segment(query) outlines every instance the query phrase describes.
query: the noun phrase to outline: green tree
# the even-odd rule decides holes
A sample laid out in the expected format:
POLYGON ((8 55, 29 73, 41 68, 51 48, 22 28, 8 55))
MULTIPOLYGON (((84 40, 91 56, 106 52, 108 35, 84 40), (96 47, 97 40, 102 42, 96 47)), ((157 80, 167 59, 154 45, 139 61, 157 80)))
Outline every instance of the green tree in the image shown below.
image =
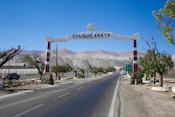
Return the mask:
POLYGON ((171 59, 171 55, 170 55, 167 53, 163 52, 159 52, 158 47, 157 49, 156 43, 153 38, 152 36, 151 40, 152 38, 151 42, 153 46, 152 48, 147 40, 147 44, 149 47, 149 55, 151 58, 152 59, 151 64, 154 64, 154 66, 149 66, 152 67, 153 67, 153 69, 156 68, 155 71, 152 72, 158 72, 159 76, 159 86, 162 87, 163 87, 163 75, 167 73, 168 71, 169 70, 173 68, 174 66, 173 61, 171 59))
POLYGON ((84 76, 85 70, 83 68, 78 68, 82 73, 84 76))
POLYGON ((11 48, 11 49, 6 51, 0 52, 0 67, 4 65, 4 64, 10 60, 15 56, 21 52, 22 50, 21 51, 20 47, 19 45, 17 49, 11 48))
POLYGON ((73 67, 69 65, 67 66, 71 69, 70 70, 74 72, 75 77, 77 77, 77 70, 78 72, 77 68, 73 68, 73 67))
POLYGON ((91 73, 95 73, 94 74, 95 77, 98 72, 97 67, 93 66, 92 67, 89 63, 89 68, 91 73))
POLYGON ((109 72, 115 72, 117 70, 113 67, 108 67, 107 70, 109 72))
POLYGON ((64 73, 69 72, 70 71, 70 67, 68 65, 65 65, 61 66, 61 72, 64 79, 64 73))
POLYGON ((26 62, 30 64, 31 65, 35 66, 37 68, 38 72, 38 73, 40 76, 40 80, 41 80, 45 67, 44 59, 39 55, 35 55, 31 56, 29 55, 25 55, 21 58, 23 62, 26 62))
POLYGON ((158 22, 160 28, 161 34, 162 32, 163 37, 169 41, 169 43, 174 44, 175 44, 175 37, 174 33, 175 29, 175 24, 174 26, 175 22, 175 0, 167 0, 167 1, 164 6, 164 8, 162 8, 157 11, 153 11, 153 15, 158 22))
POLYGON ((149 50, 145 55, 144 57, 139 57, 138 61, 139 59, 139 71, 141 74, 145 74, 146 76, 146 81, 148 77, 153 77, 154 78, 153 81, 154 79, 153 83, 155 81, 156 73, 156 68, 153 60, 149 52, 149 50))
POLYGON ((61 73, 64 79, 64 73, 65 73, 71 70, 70 67, 71 66, 65 65, 61 65, 63 66, 56 65, 58 66, 53 66, 51 69, 52 72, 56 74, 57 72, 59 75, 59 81, 61 78, 60 74, 61 76, 61 73))
POLYGON ((100 76, 103 72, 104 74, 104 69, 101 67, 100 67, 97 69, 99 74, 100 76))
POLYGON ((53 73, 55 73, 56 77, 56 81, 57 79, 58 70, 57 72, 57 66, 53 66, 51 69, 52 74, 53 73))

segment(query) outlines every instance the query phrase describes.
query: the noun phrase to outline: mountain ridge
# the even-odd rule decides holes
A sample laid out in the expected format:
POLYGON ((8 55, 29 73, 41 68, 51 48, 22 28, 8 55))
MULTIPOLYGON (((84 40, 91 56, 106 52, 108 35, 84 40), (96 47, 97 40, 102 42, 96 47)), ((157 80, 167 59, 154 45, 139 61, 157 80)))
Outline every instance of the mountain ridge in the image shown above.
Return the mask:
MULTIPOLYGON (((120 52, 114 52, 103 50, 90 50, 86 51, 74 52, 70 50, 63 48, 64 49, 59 49, 58 52, 58 57, 67 58, 102 58, 117 57, 131 57, 133 56, 133 52, 132 51, 120 52)), ((33 50, 29 51, 23 51, 19 54, 21 55, 25 55, 27 54, 32 55, 39 54, 43 57, 47 56, 46 55, 46 52, 44 51, 36 50, 33 50)), ((52 56, 56 56, 56 50, 51 50, 51 54, 52 56)), ((138 52, 138 56, 143 56, 146 54, 143 52, 138 52)))

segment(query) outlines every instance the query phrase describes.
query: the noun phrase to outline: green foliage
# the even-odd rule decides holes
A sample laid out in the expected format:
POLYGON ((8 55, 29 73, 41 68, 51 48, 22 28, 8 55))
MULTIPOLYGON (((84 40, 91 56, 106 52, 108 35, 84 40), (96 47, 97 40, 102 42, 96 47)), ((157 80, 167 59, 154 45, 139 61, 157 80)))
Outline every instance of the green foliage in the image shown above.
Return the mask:
POLYGON ((61 65, 63 66, 56 65, 58 66, 53 66, 51 69, 52 72, 55 73, 65 73, 71 70, 70 66, 66 65, 61 65))
POLYGON ((163 52, 159 52, 157 46, 156 47, 156 43, 153 38, 153 36, 151 42, 154 47, 151 47, 148 41, 147 42, 148 47, 149 45, 149 50, 145 56, 142 58, 141 56, 139 59, 140 68, 139 69, 141 73, 145 73, 147 75, 145 76, 150 76, 155 78, 156 72, 159 73, 159 86, 163 87, 163 75, 165 75, 168 71, 169 70, 173 68, 174 66, 174 64, 172 60, 171 59, 171 55, 170 55, 167 53, 163 52))
POLYGON ((90 72, 96 74, 99 72, 104 73, 111 72, 115 72, 117 70, 113 67, 109 67, 106 69, 101 68, 103 67, 94 67, 93 65, 93 67, 90 65, 89 64, 90 72))
POLYGON ((95 76, 98 72, 98 68, 93 66, 93 67, 89 64, 90 71, 92 74, 93 72, 95 76))
POLYGON ((145 74, 147 78, 148 77, 152 77, 157 74, 155 73, 158 72, 162 74, 166 74, 168 71, 168 70, 173 68, 174 66, 172 59, 171 61, 171 56, 168 54, 164 52, 160 53, 161 54, 156 54, 154 49, 152 49, 152 50, 145 54, 146 55, 142 58, 143 57, 139 57, 139 66, 140 64, 139 70, 140 72, 145 74))
POLYGON ((104 69, 103 74, 107 74, 108 72, 109 71, 105 70, 104 69))
MULTIPOLYGON (((61 78, 60 76, 61 72, 63 77, 64 77, 64 73, 68 72, 72 70, 71 66, 67 65, 61 65, 63 66, 56 65, 58 66, 54 66, 51 68, 51 72, 56 73, 54 74, 59 74, 59 80, 61 78)), ((56 77, 56 79, 57 79, 57 78, 56 77)))
POLYGON ((85 76, 82 72, 81 74, 78 74, 78 78, 85 78, 85 76))
POLYGON ((5 84, 9 85, 11 82, 12 81, 8 78, 6 78, 4 82, 5 82, 5 84))
POLYGON ((163 10, 162 8, 157 11, 153 11, 153 15, 158 22, 159 24, 160 30, 164 38, 168 40, 170 42, 168 43, 175 44, 175 34, 174 36, 175 27, 174 22, 175 24, 175 0, 167 0, 167 2, 165 4, 163 10))
POLYGON ((131 77, 132 75, 131 80, 131 84, 134 84, 135 79, 137 79, 138 83, 142 83, 142 79, 144 75, 143 74, 139 72, 134 72, 136 73, 132 73, 131 77))
POLYGON ((84 75, 85 70, 81 68, 78 68, 82 73, 84 75))
POLYGON ((89 66, 90 70, 91 73, 95 73, 93 74, 95 75, 99 73, 104 73, 105 74, 109 72, 115 72, 117 70, 113 67, 109 67, 106 69, 101 68, 103 67, 94 67, 93 65, 93 68, 90 64, 89 66))
POLYGON ((120 68, 120 70, 126 70, 126 67, 122 67, 124 68, 120 68))
POLYGON ((115 72, 117 70, 113 67, 108 67, 107 70, 109 72, 115 72))
POLYGON ((98 70, 96 71, 100 72, 104 72, 104 69, 101 67, 96 69, 98 70))
POLYGON ((146 53, 144 57, 140 57, 138 58, 140 67, 139 66, 139 71, 141 74, 145 74, 147 79, 147 77, 152 77, 157 71, 156 70, 154 61, 150 53, 148 53, 150 52, 146 53))
POLYGON ((77 68, 73 68, 73 67, 69 65, 68 66, 70 69, 71 72, 72 70, 75 74, 75 78, 77 75, 78 69, 77 68))
POLYGON ((165 75, 168 71, 168 70, 173 68, 174 66, 173 61, 171 59, 171 55, 167 54, 169 53, 162 52, 159 56, 158 54, 155 59, 156 59, 156 66, 157 64, 156 71, 157 71, 164 74, 165 75))

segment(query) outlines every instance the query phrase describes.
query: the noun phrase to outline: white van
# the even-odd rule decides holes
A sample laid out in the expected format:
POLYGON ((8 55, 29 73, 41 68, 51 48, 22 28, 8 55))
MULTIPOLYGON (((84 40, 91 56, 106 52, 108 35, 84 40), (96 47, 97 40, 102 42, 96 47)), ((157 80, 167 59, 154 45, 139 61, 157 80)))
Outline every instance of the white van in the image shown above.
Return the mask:
POLYGON ((126 75, 128 73, 124 70, 122 70, 121 73, 122 75, 126 75))

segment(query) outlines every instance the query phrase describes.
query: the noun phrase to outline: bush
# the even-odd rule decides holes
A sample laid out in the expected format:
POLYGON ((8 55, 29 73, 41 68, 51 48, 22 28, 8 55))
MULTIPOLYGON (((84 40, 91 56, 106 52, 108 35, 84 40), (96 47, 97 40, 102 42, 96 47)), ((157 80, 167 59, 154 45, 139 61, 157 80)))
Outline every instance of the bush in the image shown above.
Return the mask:
POLYGON ((78 74, 78 78, 85 78, 85 75, 83 74, 78 74))
POLYGON ((108 72, 106 69, 103 73, 103 74, 107 74, 108 72))
POLYGON ((138 72, 134 72, 136 73, 132 73, 131 76, 131 84, 135 84, 135 79, 137 79, 138 83, 138 84, 142 83, 143 74, 142 74, 138 72))

